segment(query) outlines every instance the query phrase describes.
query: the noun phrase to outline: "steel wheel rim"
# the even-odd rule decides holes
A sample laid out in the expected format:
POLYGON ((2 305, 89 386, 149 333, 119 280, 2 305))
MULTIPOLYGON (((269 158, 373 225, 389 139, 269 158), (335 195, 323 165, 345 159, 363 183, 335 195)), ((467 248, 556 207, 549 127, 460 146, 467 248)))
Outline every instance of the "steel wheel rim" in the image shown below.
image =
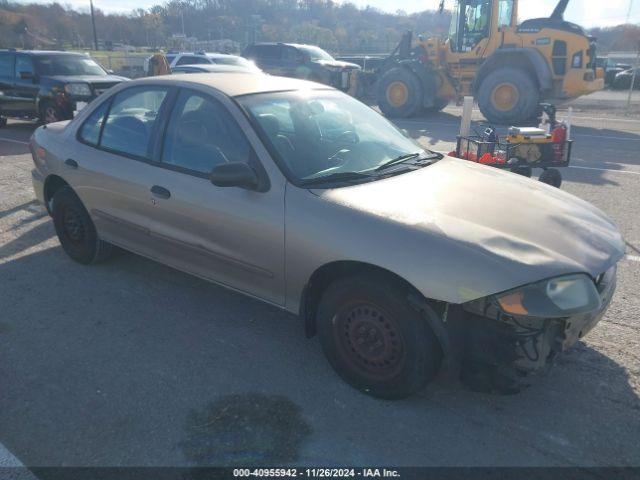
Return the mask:
POLYGON ((360 372, 377 379, 383 379, 395 376, 402 368, 404 364, 406 351, 403 337, 393 316, 376 305, 368 302, 360 302, 343 309, 334 319, 335 332, 342 355, 350 366, 360 372))
POLYGON ((396 107, 400 107, 407 103, 409 94, 407 86, 403 82, 399 81, 395 81, 388 86, 387 91, 387 99, 389 103, 396 107))
POLYGON ((85 228, 79 213, 74 208, 68 208, 64 210, 63 221, 63 230, 66 238, 71 242, 76 245, 82 244, 85 238, 85 228))
POLYGON ((45 123, 49 124, 50 123, 54 123, 59 121, 59 119, 57 115, 57 113, 54 107, 48 106, 45 110, 45 123))
POLYGON ((519 92, 516 86, 510 83, 502 83, 494 88, 492 95, 492 103, 499 111, 508 111, 513 109, 519 100, 520 96, 519 92))

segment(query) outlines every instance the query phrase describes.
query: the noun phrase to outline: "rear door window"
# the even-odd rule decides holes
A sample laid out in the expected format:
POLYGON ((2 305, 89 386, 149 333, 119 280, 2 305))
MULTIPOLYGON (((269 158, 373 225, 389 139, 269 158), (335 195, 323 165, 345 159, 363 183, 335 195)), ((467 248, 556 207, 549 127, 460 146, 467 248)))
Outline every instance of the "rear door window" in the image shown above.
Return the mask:
POLYGON ((100 141, 100 147, 129 156, 144 159, 151 159, 151 141, 160 111, 169 89, 162 87, 135 87, 123 91, 117 94, 113 100, 103 131, 100 141))
POLYGON ((278 60, 281 56, 281 52, 277 45, 262 45, 258 46, 254 46, 253 55, 256 58, 264 60, 278 60))
POLYGON ((32 60, 28 56, 24 55, 17 55, 15 65, 15 77, 17 80, 21 80, 21 74, 31 75, 32 78, 35 72, 32 60))

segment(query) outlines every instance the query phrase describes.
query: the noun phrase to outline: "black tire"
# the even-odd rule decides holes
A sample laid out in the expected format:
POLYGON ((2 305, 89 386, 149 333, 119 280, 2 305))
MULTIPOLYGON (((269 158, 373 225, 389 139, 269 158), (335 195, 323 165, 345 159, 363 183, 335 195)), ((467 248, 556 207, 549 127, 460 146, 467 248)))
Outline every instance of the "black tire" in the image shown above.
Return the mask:
POLYGON ((56 232, 63 249, 76 262, 87 265, 102 262, 112 254, 113 246, 99 238, 93 222, 81 201, 70 187, 63 187, 54 194, 52 205, 52 216, 56 232))
POLYGON ((552 168, 543 171, 540 176, 539 179, 540 182, 547 184, 556 188, 560 188, 562 184, 562 176, 559 170, 552 168))
POLYGON ((407 118, 412 116, 418 112, 422 105, 423 95, 424 95, 420 81, 417 76, 406 68, 397 67, 389 70, 383 75, 378 84, 378 89, 377 98, 379 107, 383 114, 391 118, 407 118), (395 94, 396 90, 402 94, 395 94))
POLYGON ((39 119, 40 123, 44 124, 48 124, 53 123, 60 121, 65 120, 64 114, 61 109, 52 102, 48 101, 44 101, 40 106, 39 119))
POLYGON ((336 281, 324 293, 319 305, 316 319, 318 332, 323 350, 329 362, 342 379, 357 389, 374 397, 385 399, 403 399, 419 391, 437 374, 442 360, 442 352, 439 342, 427 322, 418 311, 410 307, 406 298, 407 292, 391 283, 387 278, 374 276, 355 276, 336 281))
POLYGON ((511 168, 511 172, 528 178, 531 178, 533 174, 533 171, 531 167, 527 165, 518 165, 511 168))
POLYGON ((449 105, 449 101, 447 100, 437 98, 436 100, 435 98, 434 105, 431 107, 425 108, 425 112, 428 113, 436 113, 441 111, 449 105))
POLYGON ((478 89, 477 96, 479 107, 482 113, 490 123, 498 125, 513 125, 526 122, 536 116, 540 98, 539 88, 535 80, 526 72, 520 69, 509 67, 502 67, 488 74, 478 89), (506 100, 502 106, 497 101, 501 99, 506 100), (502 90, 506 95, 499 95, 502 90))

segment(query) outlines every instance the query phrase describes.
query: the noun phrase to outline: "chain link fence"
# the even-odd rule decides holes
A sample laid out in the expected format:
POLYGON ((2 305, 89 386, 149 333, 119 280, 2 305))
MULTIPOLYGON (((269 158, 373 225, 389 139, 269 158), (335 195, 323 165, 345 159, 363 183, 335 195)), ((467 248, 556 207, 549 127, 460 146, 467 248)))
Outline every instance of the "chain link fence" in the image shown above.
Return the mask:
POLYGON ((105 53, 104 55, 95 53, 90 56, 104 68, 116 74, 130 78, 139 78, 146 75, 145 67, 147 58, 149 58, 151 54, 147 53, 133 54, 120 54, 116 53, 112 54, 105 53))

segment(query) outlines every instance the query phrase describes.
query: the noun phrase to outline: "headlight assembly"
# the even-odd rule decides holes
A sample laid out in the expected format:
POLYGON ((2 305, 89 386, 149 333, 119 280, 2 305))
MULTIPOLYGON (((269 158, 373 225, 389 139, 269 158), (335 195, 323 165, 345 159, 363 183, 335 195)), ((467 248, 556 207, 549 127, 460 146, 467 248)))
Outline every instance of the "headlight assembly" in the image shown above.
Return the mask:
POLYGON ((86 97, 92 95, 91 89, 87 83, 70 83, 65 86, 65 92, 72 96, 77 96, 86 97))
POLYGON ((601 308, 601 299, 594 282, 587 274, 577 274, 552 279, 536 283, 494 296, 503 313, 520 316, 548 318, 560 318, 576 314, 589 312, 601 308))

